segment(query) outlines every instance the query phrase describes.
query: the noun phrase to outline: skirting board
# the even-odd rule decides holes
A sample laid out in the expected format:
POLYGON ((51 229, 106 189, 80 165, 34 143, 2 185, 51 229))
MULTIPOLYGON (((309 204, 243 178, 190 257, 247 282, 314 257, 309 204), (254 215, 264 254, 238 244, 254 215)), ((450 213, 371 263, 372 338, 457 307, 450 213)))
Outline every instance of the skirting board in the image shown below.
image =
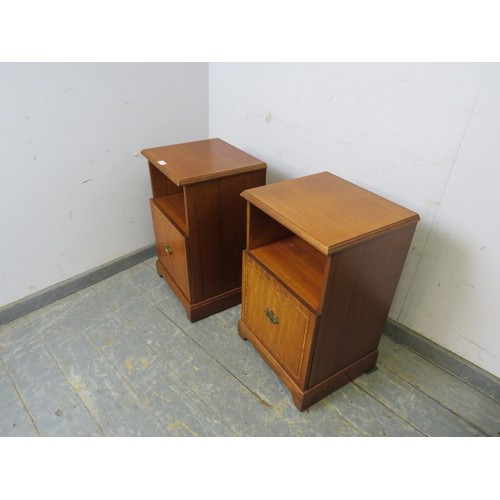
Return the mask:
POLYGON ((383 333, 396 342, 412 350, 426 359, 434 363, 470 385, 484 393, 496 401, 500 402, 500 379, 453 353, 442 347, 430 340, 389 318, 385 325, 383 333))
POLYGON ((0 308, 0 326, 36 310, 42 307, 65 297, 116 274, 156 255, 156 249, 155 245, 151 245, 121 257, 95 268, 39 291, 33 294, 0 308))

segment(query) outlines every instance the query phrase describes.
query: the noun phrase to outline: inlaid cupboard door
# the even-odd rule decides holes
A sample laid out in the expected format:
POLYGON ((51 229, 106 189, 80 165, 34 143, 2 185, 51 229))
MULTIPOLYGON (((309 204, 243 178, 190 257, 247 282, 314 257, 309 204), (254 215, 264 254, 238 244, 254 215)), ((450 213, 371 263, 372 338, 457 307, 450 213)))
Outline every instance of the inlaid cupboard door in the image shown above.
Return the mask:
POLYGON ((151 207, 158 257, 164 267, 177 284, 185 297, 189 299, 189 285, 187 259, 187 244, 186 239, 160 210, 152 199, 151 207))
POLYGON ((310 354, 317 316, 310 310, 253 259, 244 253, 244 262, 242 319, 264 347, 280 364, 299 385, 304 386, 306 378, 310 354))

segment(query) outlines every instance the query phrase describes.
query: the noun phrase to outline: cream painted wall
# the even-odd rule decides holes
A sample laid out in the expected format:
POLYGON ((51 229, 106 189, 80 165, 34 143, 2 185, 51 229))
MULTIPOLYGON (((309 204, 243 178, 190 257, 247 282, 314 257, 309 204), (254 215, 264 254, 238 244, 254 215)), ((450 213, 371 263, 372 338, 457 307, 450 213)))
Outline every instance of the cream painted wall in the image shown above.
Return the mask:
POLYGON ((219 137, 268 162, 268 183, 327 170, 418 212, 421 218, 389 316, 495 375, 500 377, 500 340, 497 312, 500 293, 499 233, 500 199, 496 193, 500 182, 500 64, 475 63, 211 63, 209 73, 209 136, 219 137))
POLYGON ((1 146, 0 211, 0 307, 146 246, 154 242, 148 199, 151 195, 146 160, 139 154, 143 148, 206 138, 208 133, 208 63, 0 63, 0 142, 1 146))

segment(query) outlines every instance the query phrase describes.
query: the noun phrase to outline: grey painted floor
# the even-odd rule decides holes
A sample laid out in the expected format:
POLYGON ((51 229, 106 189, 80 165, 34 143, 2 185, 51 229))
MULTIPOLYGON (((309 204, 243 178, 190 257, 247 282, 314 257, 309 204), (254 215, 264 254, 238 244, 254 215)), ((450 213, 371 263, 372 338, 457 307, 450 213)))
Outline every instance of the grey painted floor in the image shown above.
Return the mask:
POLYGON ((485 436, 500 436, 500 403, 383 335, 377 370, 358 379, 332 394, 304 412, 297 411, 286 388, 261 359, 250 343, 241 340, 237 334, 238 306, 193 324, 188 321, 182 307, 163 280, 156 275, 153 258, 132 268, 17 320, 0 327, 0 436, 485 436))

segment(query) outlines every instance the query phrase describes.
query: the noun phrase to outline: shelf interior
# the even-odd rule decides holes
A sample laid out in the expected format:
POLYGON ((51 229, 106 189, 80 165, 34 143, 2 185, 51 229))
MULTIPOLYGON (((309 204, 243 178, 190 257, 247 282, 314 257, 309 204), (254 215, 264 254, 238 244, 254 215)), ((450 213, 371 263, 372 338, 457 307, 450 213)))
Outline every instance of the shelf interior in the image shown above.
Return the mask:
POLYGON ((187 237, 188 231, 184 198, 184 192, 179 192, 181 193, 172 194, 153 199, 162 212, 170 218, 187 237))
POLYGON ((281 281, 285 284, 314 310, 320 312, 321 296, 324 280, 327 257, 297 236, 294 235, 253 249, 249 252, 267 268, 281 281))

